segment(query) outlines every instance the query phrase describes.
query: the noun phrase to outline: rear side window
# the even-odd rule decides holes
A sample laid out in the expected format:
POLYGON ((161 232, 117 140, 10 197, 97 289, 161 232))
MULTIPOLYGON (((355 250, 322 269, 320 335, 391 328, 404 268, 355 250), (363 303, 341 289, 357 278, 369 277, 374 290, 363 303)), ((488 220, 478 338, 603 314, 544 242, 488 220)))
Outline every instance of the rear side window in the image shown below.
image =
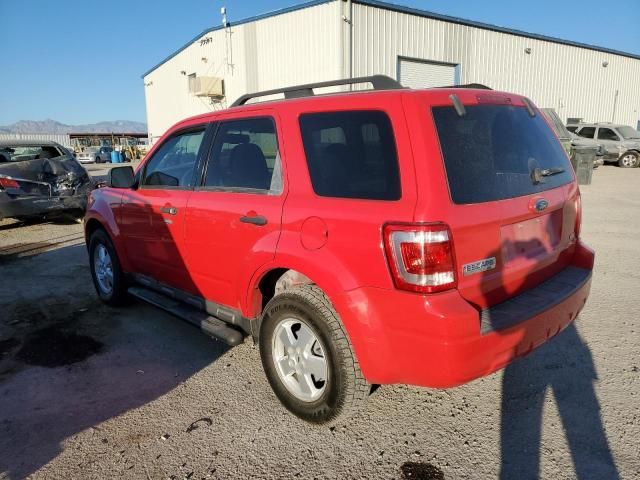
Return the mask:
POLYGON ((559 141, 540 114, 530 117, 526 109, 522 107, 488 105, 466 106, 466 115, 460 117, 453 107, 433 107, 433 115, 439 137, 452 199, 457 204, 479 203, 529 195, 561 186, 573 181, 572 168, 559 141))
POLYGON ((595 131, 595 127, 582 127, 577 133, 578 135, 583 137, 586 138, 593 139, 594 137, 595 131))
POLYGON ((224 189, 256 190, 274 193, 280 193, 282 188, 280 159, 275 124, 271 117, 258 117, 254 118, 222 122, 217 132, 205 178, 205 187, 224 189))
POLYGON ((305 114, 300 117, 300 127, 311 180, 314 191, 318 196, 381 200, 399 200, 401 193, 397 154, 391 122, 386 114, 380 111, 346 111, 305 114))

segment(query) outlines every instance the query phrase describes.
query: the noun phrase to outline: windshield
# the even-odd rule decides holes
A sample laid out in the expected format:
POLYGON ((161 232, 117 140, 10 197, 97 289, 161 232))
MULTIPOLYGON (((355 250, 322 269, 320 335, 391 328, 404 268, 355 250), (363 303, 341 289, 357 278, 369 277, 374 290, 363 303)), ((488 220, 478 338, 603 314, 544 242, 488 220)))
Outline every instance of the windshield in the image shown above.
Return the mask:
POLYGON ((621 127, 617 127, 617 129, 621 136, 625 139, 640 139, 640 132, 630 127, 626 126, 619 126, 621 127))
POLYGON ((65 155, 64 153, 54 146, 44 145, 46 146, 4 146, 0 147, 0 163, 5 162, 17 162, 38 159, 56 158, 65 155))
POLYGON ((493 201, 532 194, 559 187, 573 180, 572 168, 561 144, 541 115, 531 117, 524 107, 489 105, 465 106, 467 114, 459 116, 453 106, 433 108, 433 115, 440 142, 452 199, 456 204, 463 204, 493 201))

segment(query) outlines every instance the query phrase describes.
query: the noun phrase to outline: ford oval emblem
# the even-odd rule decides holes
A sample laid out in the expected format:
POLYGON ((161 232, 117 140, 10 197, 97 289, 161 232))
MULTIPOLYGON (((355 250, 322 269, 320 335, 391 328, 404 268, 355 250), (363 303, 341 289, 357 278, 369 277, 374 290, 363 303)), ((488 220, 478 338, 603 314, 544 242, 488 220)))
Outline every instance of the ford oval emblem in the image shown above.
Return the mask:
POLYGON ((548 201, 544 199, 540 199, 535 202, 535 210, 538 212, 540 212, 544 210, 548 207, 548 201))

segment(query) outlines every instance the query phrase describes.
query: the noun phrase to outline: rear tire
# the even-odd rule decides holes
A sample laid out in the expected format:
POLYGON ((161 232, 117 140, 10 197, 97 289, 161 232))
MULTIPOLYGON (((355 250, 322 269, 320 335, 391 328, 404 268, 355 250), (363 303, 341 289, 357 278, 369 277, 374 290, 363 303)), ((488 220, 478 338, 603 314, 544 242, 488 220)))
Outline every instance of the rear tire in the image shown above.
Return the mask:
POLYGON ((127 298, 127 287, 125 277, 120 265, 117 254, 109 237, 104 230, 98 229, 92 234, 89 244, 89 250, 90 268, 94 286, 98 295, 103 302, 112 306, 118 306, 124 304, 127 298))
POLYGON ((618 161, 618 165, 623 168, 635 168, 639 166, 640 161, 640 157, 638 153, 629 151, 623 154, 618 161))
POLYGON ((368 397, 371 387, 365 380, 349 339, 335 310, 323 292, 316 285, 305 285, 288 290, 272 299, 266 306, 263 314, 259 340, 261 359, 268 380, 277 397, 288 410, 305 421, 321 424, 343 420, 356 411, 368 397))

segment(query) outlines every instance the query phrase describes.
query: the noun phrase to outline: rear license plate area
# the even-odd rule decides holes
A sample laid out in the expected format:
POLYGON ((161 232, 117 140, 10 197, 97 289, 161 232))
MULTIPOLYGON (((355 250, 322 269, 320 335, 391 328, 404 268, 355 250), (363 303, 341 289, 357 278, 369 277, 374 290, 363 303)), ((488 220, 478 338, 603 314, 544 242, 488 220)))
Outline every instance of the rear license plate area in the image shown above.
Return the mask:
POLYGON ((519 259, 533 259, 548 256, 555 251, 560 242, 562 233, 562 208, 550 213, 526 220, 507 225, 501 226, 502 256, 503 262, 507 264, 519 259))

